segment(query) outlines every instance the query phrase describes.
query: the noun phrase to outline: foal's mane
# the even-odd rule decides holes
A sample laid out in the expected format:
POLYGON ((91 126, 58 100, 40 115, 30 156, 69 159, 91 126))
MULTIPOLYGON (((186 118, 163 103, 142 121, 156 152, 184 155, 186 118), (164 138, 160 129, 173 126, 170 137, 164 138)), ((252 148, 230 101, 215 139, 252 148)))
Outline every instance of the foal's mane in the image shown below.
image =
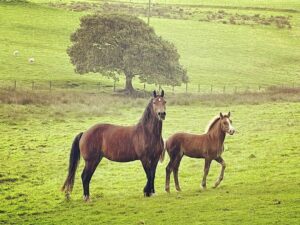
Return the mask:
POLYGON ((209 122, 207 126, 206 125, 205 133, 208 133, 213 127, 220 119, 220 116, 218 115, 214 117, 209 121, 209 122))
MULTIPOLYGON (((206 125, 205 133, 208 133, 220 119, 220 116, 218 115, 214 117, 209 121, 209 122, 207 126, 206 125)), ((228 118, 228 115, 224 115, 224 117, 228 118)))

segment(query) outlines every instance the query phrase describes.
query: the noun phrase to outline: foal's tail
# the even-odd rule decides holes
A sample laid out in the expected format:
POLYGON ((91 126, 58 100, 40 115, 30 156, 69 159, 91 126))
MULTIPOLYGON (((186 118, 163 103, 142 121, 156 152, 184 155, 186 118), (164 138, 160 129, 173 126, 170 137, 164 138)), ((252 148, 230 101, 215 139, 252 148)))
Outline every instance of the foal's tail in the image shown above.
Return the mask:
POLYGON ((166 149, 167 147, 167 140, 164 144, 164 147, 162 152, 160 156, 160 162, 162 163, 164 161, 166 149))
POLYGON ((73 142, 70 154, 69 165, 68 171, 68 175, 61 190, 61 191, 65 191, 67 195, 72 191, 74 183, 75 175, 78 164, 80 157, 80 155, 79 142, 83 133, 81 131, 75 138, 73 142))

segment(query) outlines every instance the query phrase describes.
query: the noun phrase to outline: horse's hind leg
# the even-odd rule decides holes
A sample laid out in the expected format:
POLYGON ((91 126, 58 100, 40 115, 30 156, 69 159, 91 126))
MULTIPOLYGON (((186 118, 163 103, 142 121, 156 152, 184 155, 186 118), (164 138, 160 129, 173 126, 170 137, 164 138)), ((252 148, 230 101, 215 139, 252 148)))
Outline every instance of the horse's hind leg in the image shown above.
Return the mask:
POLYGON ((178 171, 182 157, 183 157, 183 154, 181 154, 177 156, 174 164, 173 174, 174 176, 175 186, 177 191, 181 191, 180 185, 179 184, 178 175, 178 171))
POLYGON ((205 189, 206 189, 206 179, 209 172, 211 161, 211 159, 209 159, 205 158, 204 173, 204 175, 202 181, 202 188, 205 189))
POLYGON ((224 175, 224 173, 226 166, 225 162, 222 157, 219 157, 215 159, 218 163, 220 163, 222 167, 219 177, 215 183, 214 188, 218 187, 219 183, 220 184, 223 179, 224 175))
POLYGON ((85 201, 89 201, 89 197, 90 195, 89 190, 89 186, 91 178, 95 170, 102 158, 102 156, 101 156, 96 159, 85 161, 85 166, 81 176, 83 185, 83 196, 85 201))

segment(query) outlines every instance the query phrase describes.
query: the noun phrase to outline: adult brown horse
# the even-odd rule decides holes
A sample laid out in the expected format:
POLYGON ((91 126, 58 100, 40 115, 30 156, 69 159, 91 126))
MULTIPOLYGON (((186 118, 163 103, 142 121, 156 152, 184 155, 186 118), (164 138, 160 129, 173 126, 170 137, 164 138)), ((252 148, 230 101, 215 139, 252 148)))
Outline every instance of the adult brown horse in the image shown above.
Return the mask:
MULTIPOLYGON (((222 165, 220 176, 216 182, 214 187, 217 187, 223 179, 225 167, 226 167, 225 162, 221 156, 224 150, 224 146, 223 144, 225 139, 226 133, 233 135, 235 131, 232 125, 232 121, 230 119, 230 112, 226 115, 220 114, 220 116, 214 118, 209 124, 205 134, 199 135, 184 133, 177 133, 171 136, 166 142, 165 150, 166 149, 170 157, 170 161, 166 168, 166 179, 165 190, 170 193, 170 175, 173 171, 174 176, 175 186, 177 191, 181 190, 179 185, 178 174, 178 170, 181 160, 184 155, 194 158, 205 158, 204 174, 202 182, 202 187, 206 189, 206 178, 208 174, 210 166, 212 160, 215 160, 222 165)), ((163 161, 165 151, 164 149, 161 159, 163 161)))
POLYGON ((74 183, 75 174, 79 159, 81 154, 85 161, 85 166, 81 176, 83 185, 84 200, 88 201, 90 196, 89 189, 90 180, 97 166, 103 157, 113 161, 122 162, 127 162, 137 160, 141 161, 147 177, 147 182, 144 188, 144 196, 150 196, 155 193, 154 184, 155 174, 160 155, 161 155, 163 150, 162 127, 162 122, 165 118, 166 114, 165 109, 166 111, 164 96, 164 90, 158 96, 154 90, 153 96, 147 106, 139 122, 134 126, 120 126, 108 124, 99 124, 95 125, 86 131, 77 135, 72 145, 70 156, 68 176, 61 190, 66 192, 66 197, 69 197, 73 187, 74 183))

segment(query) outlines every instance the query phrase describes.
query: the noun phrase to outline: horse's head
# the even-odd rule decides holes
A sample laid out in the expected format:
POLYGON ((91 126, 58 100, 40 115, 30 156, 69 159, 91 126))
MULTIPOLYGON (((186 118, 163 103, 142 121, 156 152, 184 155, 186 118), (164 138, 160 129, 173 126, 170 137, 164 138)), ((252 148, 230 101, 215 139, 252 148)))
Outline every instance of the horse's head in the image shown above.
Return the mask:
POLYGON ((153 110, 155 114, 158 118, 160 120, 164 120, 166 115, 166 101, 164 99, 164 91, 162 90, 160 95, 157 95, 156 91, 153 91, 153 97, 152 102, 153 110))
POLYGON ((224 114, 220 113, 220 118, 221 128, 223 132, 228 133, 231 135, 233 135, 235 133, 235 129, 232 125, 232 120, 230 118, 230 112, 226 115, 222 115, 224 114))

